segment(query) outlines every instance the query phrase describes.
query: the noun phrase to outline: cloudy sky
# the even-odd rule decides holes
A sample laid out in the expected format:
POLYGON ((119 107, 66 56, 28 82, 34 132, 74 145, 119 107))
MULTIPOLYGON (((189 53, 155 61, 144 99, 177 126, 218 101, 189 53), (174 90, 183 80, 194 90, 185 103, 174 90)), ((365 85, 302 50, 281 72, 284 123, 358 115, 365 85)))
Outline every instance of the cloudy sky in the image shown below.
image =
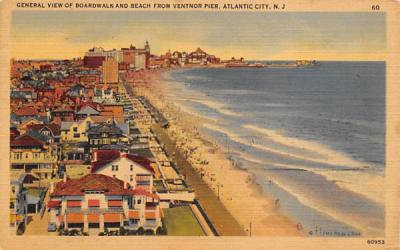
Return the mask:
POLYGON ((12 57, 19 59, 55 59, 81 57, 85 51, 94 46, 100 46, 106 49, 126 47, 131 44, 142 47, 147 39, 150 43, 152 53, 157 54, 163 53, 170 49, 190 51, 200 47, 209 53, 217 55, 223 58, 240 57, 251 59, 284 60, 306 59, 329 60, 382 60, 386 45, 386 35, 385 14, 381 12, 377 13, 320 13, 316 12, 300 13, 293 12, 279 13, 229 12, 94 12, 49 11, 14 11, 12 18, 11 36, 12 48, 12 57))

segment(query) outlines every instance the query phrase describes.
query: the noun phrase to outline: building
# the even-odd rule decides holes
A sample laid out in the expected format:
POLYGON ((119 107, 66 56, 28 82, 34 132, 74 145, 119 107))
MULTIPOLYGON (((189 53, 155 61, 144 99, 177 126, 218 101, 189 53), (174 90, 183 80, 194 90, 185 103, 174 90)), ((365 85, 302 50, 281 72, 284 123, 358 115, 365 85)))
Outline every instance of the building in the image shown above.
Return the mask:
POLYGON ((27 127, 28 130, 31 131, 35 131, 40 133, 47 137, 47 142, 50 143, 59 143, 60 141, 60 125, 51 123, 49 124, 32 124, 27 127))
POLYGON ((86 117, 96 116, 100 115, 100 111, 97 110, 91 106, 87 105, 80 107, 80 110, 75 113, 76 119, 80 120, 83 119, 88 118, 86 117))
POLYGON ((10 185, 11 186, 10 193, 10 203, 9 207, 10 211, 10 225, 16 227, 17 231, 19 229, 21 224, 25 224, 26 226, 27 220, 28 207, 27 198, 27 190, 23 187, 24 180, 27 175, 28 174, 22 173, 17 180, 11 180, 10 185))
POLYGON ((124 134, 123 130, 116 124, 114 120, 110 122, 104 122, 100 124, 91 126, 87 133, 89 141, 89 145, 92 151, 106 145, 122 143, 129 143, 129 138, 127 134, 124 134))
POLYGON ((50 210, 50 217, 49 224, 66 229, 80 229, 88 233, 93 227, 97 231, 104 232, 105 229, 110 230, 123 228, 140 232, 150 231, 154 233, 162 227, 162 210, 159 205, 159 197, 142 189, 131 189, 121 180, 100 174, 90 174, 78 179, 65 179, 55 185, 54 192, 50 193, 51 200, 47 203, 50 210))
POLYGON ((146 55, 144 54, 137 54, 136 56, 135 54, 135 59, 134 63, 135 69, 146 69, 146 55))
POLYGON ((134 189, 138 188, 143 189, 149 192, 152 192, 154 170, 151 165, 151 161, 145 158, 137 156, 132 154, 122 153, 116 150, 97 150, 93 152, 93 161, 91 167, 91 173, 102 174, 115 178, 122 180, 127 183, 134 189))
POLYGON ((123 118, 124 116, 124 110, 123 112, 124 107, 122 103, 103 103, 103 109, 101 113, 102 116, 106 116, 114 118, 123 118))
POLYGON ((82 120, 70 122, 63 122, 62 121, 60 130, 61 132, 61 142, 86 142, 88 141, 87 132, 89 128, 91 123, 93 122, 90 117, 88 117, 82 120))
POLYGON ((75 107, 72 105, 61 105, 51 111, 51 116, 53 120, 53 122, 59 124, 64 121, 74 121, 75 117, 75 111, 73 107, 75 107))
POLYGON ((121 50, 115 50, 117 49, 109 50, 105 50, 101 47, 94 47, 85 53, 85 57, 103 57, 107 58, 108 57, 112 57, 117 63, 121 63, 123 60, 123 55, 121 50))
POLYGON ((51 179, 55 174, 57 163, 58 158, 57 153, 53 148, 48 146, 45 142, 38 139, 27 134, 25 134, 16 138, 10 142, 10 154, 11 172, 26 173, 31 173, 40 179, 47 180, 51 179))
POLYGON ((85 56, 83 62, 84 66, 90 68, 98 68, 103 65, 102 64, 106 57, 104 56, 85 56))
POLYGON ((197 48, 196 51, 192 52, 188 55, 188 62, 192 64, 202 64, 206 62, 207 60, 207 53, 202 50, 203 49, 197 48))
POLYGON ((198 47, 195 51, 190 53, 187 57, 188 63, 195 64, 206 64, 210 63, 213 64, 220 63, 220 58, 217 57, 213 55, 210 55, 201 49, 199 48, 198 47))
POLYGON ((142 67, 148 69, 150 66, 150 46, 147 40, 144 47, 144 48, 140 49, 135 47, 136 46, 131 45, 127 48, 121 48, 121 49, 123 56, 123 64, 128 65, 132 68, 136 68, 141 69, 142 67), (136 59, 140 60, 136 63, 136 59), (144 60, 144 67, 143 66, 143 58, 144 60))
POLYGON ((108 57, 107 57, 105 61, 102 62, 102 82, 106 84, 109 83, 118 83, 119 81, 118 62, 113 59, 114 58, 108 57))

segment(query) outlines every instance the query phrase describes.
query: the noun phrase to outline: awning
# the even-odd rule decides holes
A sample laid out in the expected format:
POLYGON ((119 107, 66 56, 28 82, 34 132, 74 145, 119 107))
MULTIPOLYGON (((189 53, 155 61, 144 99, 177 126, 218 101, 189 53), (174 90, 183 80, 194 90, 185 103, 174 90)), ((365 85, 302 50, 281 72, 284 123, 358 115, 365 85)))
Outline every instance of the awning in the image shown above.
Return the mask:
POLYGON ((82 223, 84 222, 83 218, 83 214, 79 213, 69 213, 65 216, 67 216, 67 223, 82 223))
POLYGON ((135 210, 133 211, 129 211, 129 214, 128 215, 130 219, 140 219, 140 215, 139 211, 135 211, 135 210))
POLYGON ((58 221, 60 222, 64 222, 64 216, 62 215, 58 215, 60 216, 56 216, 58 217, 58 221))
POLYGON ((145 218, 148 219, 156 219, 157 218, 156 213, 157 212, 145 212, 145 218))
POLYGON ((55 200, 50 200, 47 205, 48 208, 52 208, 59 207, 61 205, 61 201, 55 200))
POLYGON ((100 215, 98 214, 87 214, 87 219, 88 223, 99 223, 100 221, 100 215))
POLYGON ((119 222, 121 221, 120 217, 120 213, 104 213, 104 222, 108 223, 112 223, 119 222))
POLYGON ((108 206, 111 207, 122 207, 122 200, 108 200, 108 206))
POLYGON ((88 206, 91 207, 99 207, 100 205, 100 204, 99 200, 95 200, 91 199, 89 200, 88 201, 88 206))
POLYGON ((81 201, 69 200, 67 202, 67 207, 81 207, 81 201))

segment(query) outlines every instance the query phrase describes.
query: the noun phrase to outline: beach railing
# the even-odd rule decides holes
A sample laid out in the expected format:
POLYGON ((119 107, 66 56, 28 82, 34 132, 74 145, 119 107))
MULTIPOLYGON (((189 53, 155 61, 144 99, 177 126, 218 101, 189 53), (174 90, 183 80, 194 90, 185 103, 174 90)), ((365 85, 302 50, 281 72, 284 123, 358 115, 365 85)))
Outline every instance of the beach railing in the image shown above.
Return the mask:
POLYGON ((204 210, 200 203, 197 199, 194 199, 194 203, 199 210, 202 215, 204 218, 209 227, 215 236, 220 236, 216 228, 204 210))

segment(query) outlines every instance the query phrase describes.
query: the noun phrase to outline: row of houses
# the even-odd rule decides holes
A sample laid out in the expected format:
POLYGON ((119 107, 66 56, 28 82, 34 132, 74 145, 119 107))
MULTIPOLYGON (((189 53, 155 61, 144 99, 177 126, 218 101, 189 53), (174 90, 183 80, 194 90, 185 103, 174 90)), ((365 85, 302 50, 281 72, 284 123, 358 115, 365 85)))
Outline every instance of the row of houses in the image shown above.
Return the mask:
POLYGON ((37 213, 45 208, 50 210, 49 230, 79 228, 86 232, 92 229, 103 230, 122 227, 133 230, 148 230, 155 232, 162 227, 162 211, 159 197, 153 188, 153 180, 158 177, 154 158, 148 146, 148 135, 141 134, 133 120, 135 112, 120 83, 101 83, 102 69, 89 69, 76 60, 68 62, 43 62, 45 67, 32 68, 29 61, 19 61, 12 65, 14 76, 11 80, 10 166, 11 182, 12 189, 10 195, 10 224, 18 228, 22 225, 26 225, 28 215, 37 213), (30 193, 36 198, 30 203, 30 193))

